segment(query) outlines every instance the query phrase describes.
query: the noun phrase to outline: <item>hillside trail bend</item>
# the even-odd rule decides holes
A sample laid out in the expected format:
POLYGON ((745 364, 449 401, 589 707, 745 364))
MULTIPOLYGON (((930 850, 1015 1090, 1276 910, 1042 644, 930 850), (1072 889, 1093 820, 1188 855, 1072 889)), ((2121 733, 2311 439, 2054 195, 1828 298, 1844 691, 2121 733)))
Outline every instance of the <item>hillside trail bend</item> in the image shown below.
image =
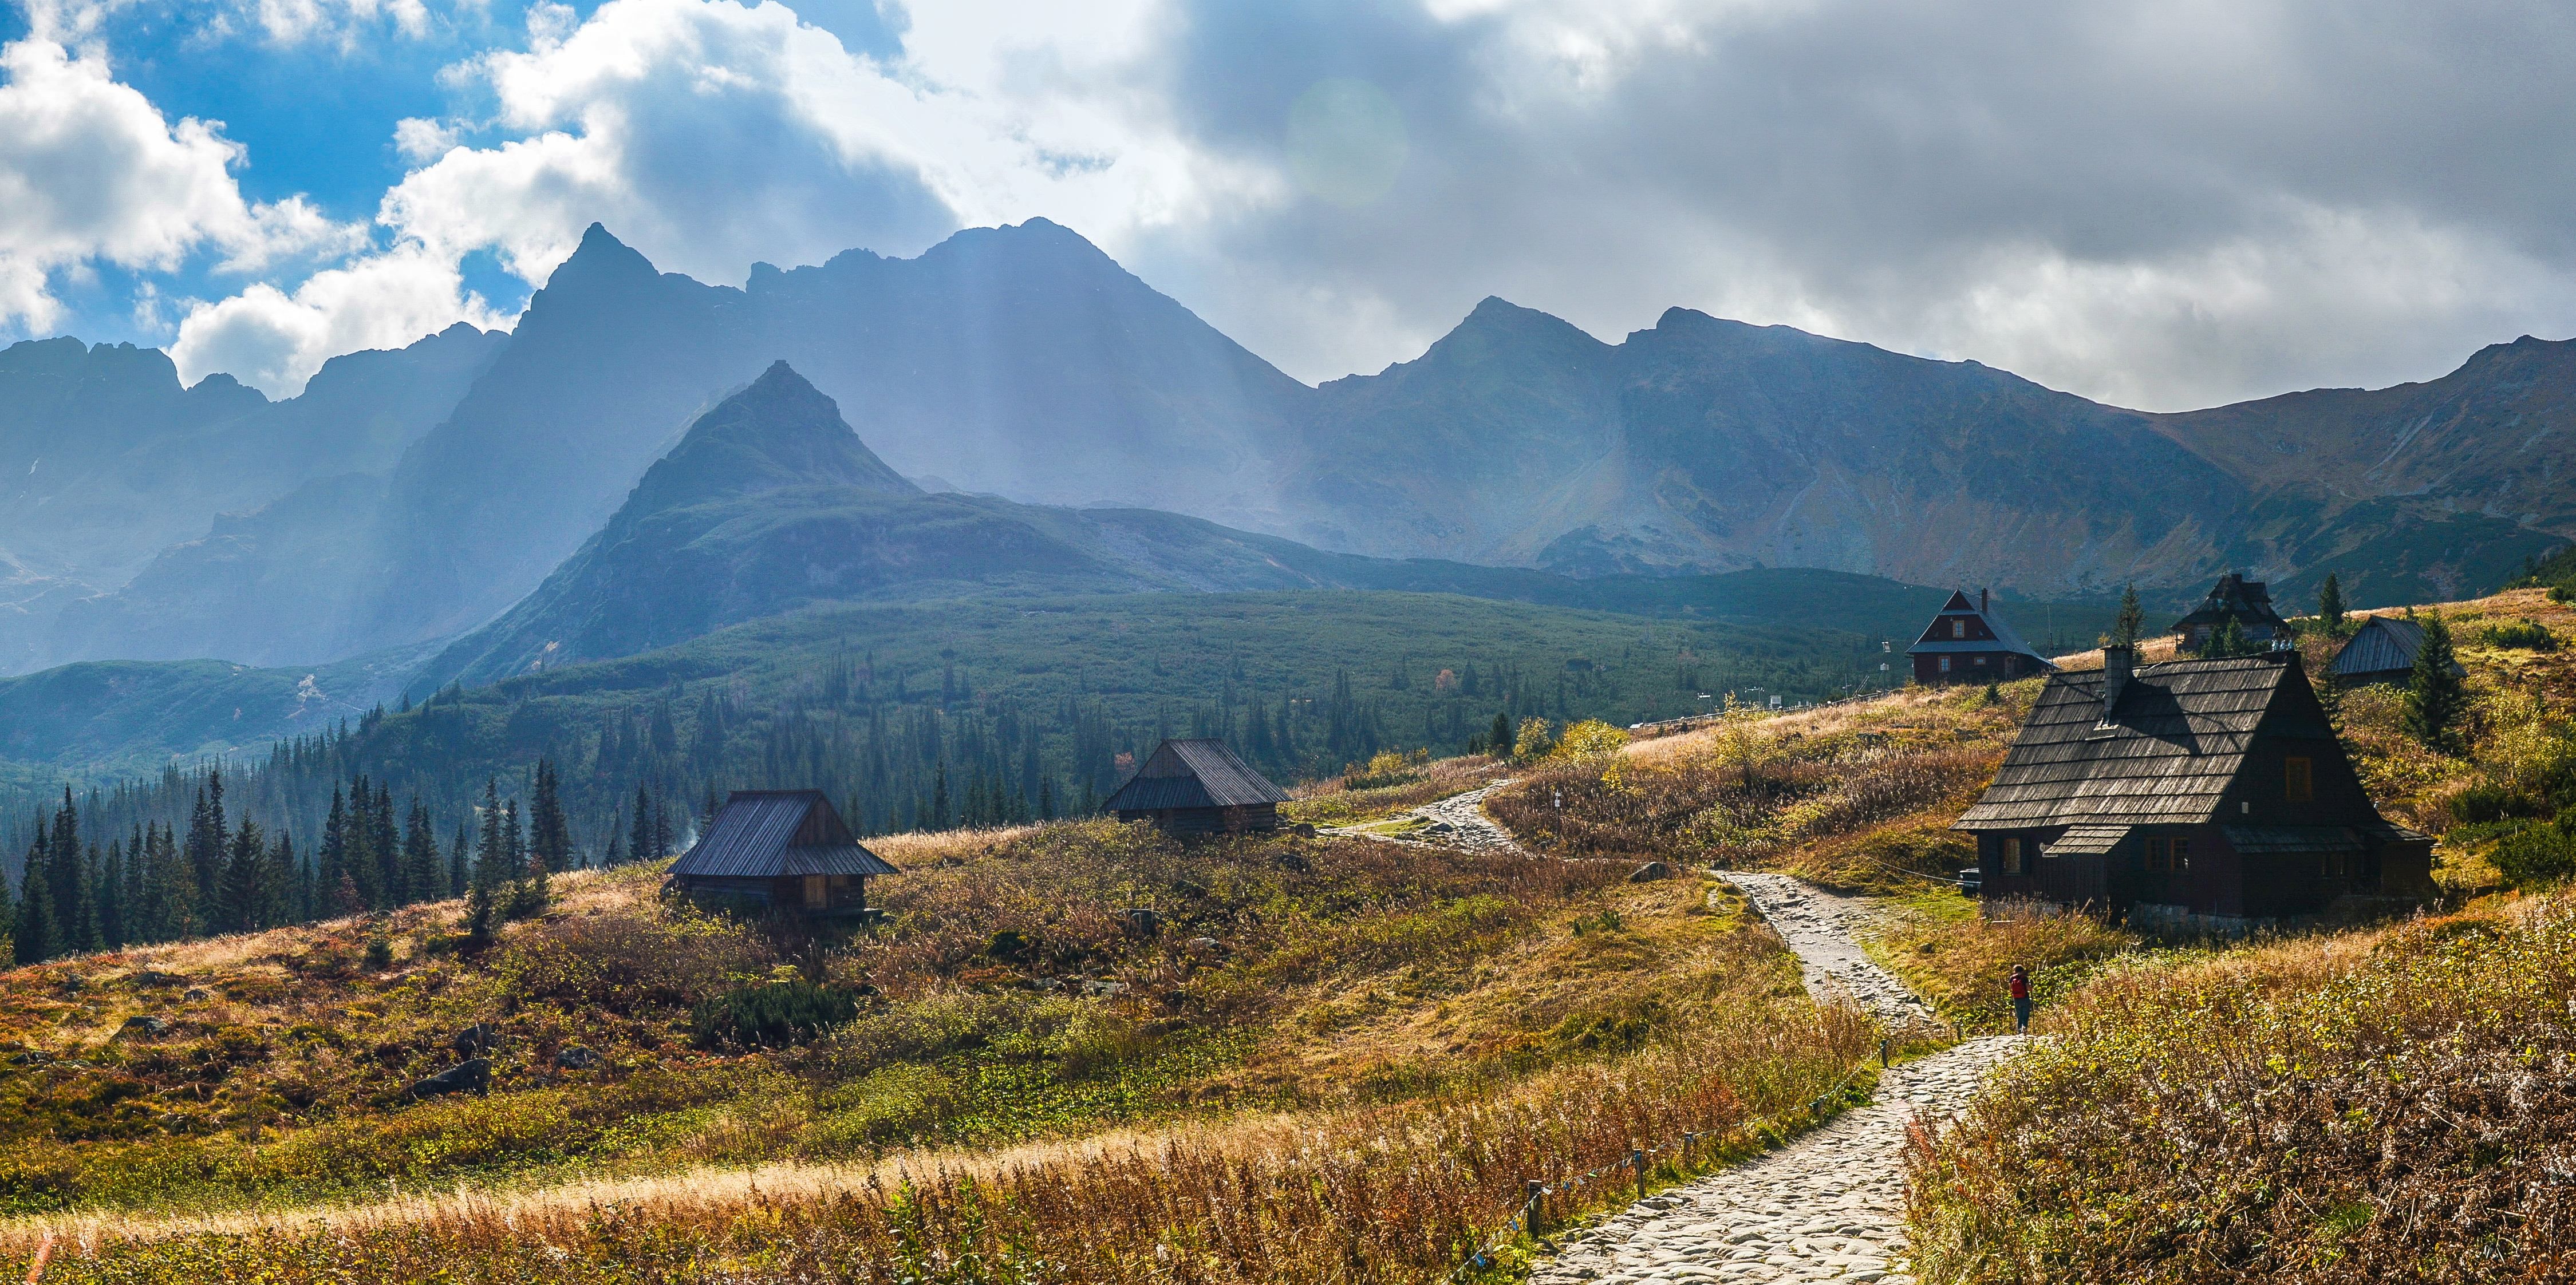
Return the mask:
MULTIPOLYGON (((1942 1122, 1958 1114, 1991 1070, 2019 1050, 2022 1038, 2003 1036, 1973 1039, 1882 1073, 1874 1099, 1764 1156, 1657 1194, 1581 1234, 1531 1273, 1530 1285, 1642 1285, 1646 1283, 1911 1282, 1904 1260, 1902 1151, 1907 1126, 1919 1116, 1942 1122)), ((1729 871, 1719 875, 1745 895, 1799 957, 1806 983, 1818 1000, 1849 997, 1891 1025, 1931 1015, 1924 1003, 1862 952, 1850 931, 1869 914, 1858 900, 1827 893, 1786 875, 1729 871)))
POLYGON ((1527 854, 1509 831, 1486 815, 1481 805, 1488 794, 1513 783, 1514 778, 1506 778, 1408 810, 1404 815, 1420 817, 1427 825, 1410 837, 1381 834, 1365 827, 1318 827, 1321 833, 1367 838, 1390 842, 1452 847, 1481 852, 1497 851, 1527 854))

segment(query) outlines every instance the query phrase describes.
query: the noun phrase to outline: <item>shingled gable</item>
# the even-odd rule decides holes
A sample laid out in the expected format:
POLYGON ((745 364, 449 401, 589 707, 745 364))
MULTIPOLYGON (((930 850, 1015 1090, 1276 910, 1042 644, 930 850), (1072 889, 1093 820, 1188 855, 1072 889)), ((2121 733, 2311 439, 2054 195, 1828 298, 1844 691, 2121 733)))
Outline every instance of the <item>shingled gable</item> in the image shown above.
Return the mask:
POLYGON ((2112 671, 2053 675, 2043 689, 1989 788, 1953 825, 1978 836, 1982 890, 1987 897, 2027 896, 2126 909, 2134 917, 2219 929, 2317 912, 2339 896, 2407 899, 2429 892, 2429 838, 2380 818, 2326 718, 2294 652, 2126 668, 2133 653, 2114 650, 2112 671), (2125 671, 2105 709, 2105 681, 2125 671))
POLYGON ((1134 775, 1104 802, 1104 809, 1125 820, 1147 819, 1179 832, 1275 828, 1277 805, 1290 797, 1216 739, 1163 740, 1134 775))
POLYGON ((1984 591, 1973 601, 1961 590, 1955 590, 1907 653, 1911 658, 1917 681, 1928 685, 1950 682, 1983 682, 2010 679, 2053 670, 2055 666, 2029 646, 2003 618, 1994 612, 1984 591))
POLYGON ((769 911, 825 917, 866 917, 877 914, 866 905, 866 879, 901 873, 862 845, 821 791, 733 791, 699 840, 669 868, 669 884, 690 895, 764 907, 769 911))

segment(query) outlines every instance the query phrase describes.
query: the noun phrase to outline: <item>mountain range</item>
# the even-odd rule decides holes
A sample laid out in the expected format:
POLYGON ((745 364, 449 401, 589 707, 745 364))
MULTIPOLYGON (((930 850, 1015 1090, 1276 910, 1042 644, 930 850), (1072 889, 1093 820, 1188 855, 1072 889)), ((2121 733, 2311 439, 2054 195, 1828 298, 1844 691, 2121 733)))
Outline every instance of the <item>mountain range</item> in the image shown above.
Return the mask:
POLYGON ((2046 596, 2100 595, 2128 582, 2180 597, 2221 569, 2244 566, 2300 594, 2333 569, 2362 602, 2438 597, 2500 580, 2576 533, 2575 345, 2522 338, 2425 385, 2302 393, 2180 415, 2101 406, 1972 362, 1946 362, 1678 309, 1614 344, 1544 314, 1488 298, 1417 360, 1310 388, 1279 372, 1061 226, 1034 221, 961 233, 908 261, 855 251, 788 272, 757 264, 740 290, 664 273, 595 226, 506 335, 457 327, 403 349, 336 358, 297 397, 276 403, 222 375, 184 389, 163 353, 54 338, 0 350, 0 473, 18 484, 0 519, 0 667, 14 672, 76 660, 218 658, 250 664, 316 663, 450 641, 431 668, 442 679, 524 671, 548 642, 609 655, 800 603, 1030 586, 1243 588, 1481 581, 1499 597, 1579 598, 1579 578, 1706 575, 1764 567, 1815 567, 1929 584, 1988 583, 2046 596), (819 435, 740 474, 718 411, 739 393, 732 423, 796 421, 819 435))

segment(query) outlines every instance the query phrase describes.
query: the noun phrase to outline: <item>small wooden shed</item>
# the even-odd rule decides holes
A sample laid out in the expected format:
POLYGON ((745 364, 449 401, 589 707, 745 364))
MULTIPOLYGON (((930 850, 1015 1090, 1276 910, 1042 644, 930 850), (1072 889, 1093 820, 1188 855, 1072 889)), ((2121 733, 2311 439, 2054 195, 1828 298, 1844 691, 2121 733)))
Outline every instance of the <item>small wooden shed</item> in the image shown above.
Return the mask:
POLYGON ((674 862, 668 873, 669 883, 694 897, 747 899, 777 912, 823 917, 862 916, 867 912, 866 879, 901 873, 862 844, 820 790, 786 791, 733 791, 697 843, 674 862))
MULTIPOLYGON (((2420 622, 2396 616, 2373 616, 2366 620, 2340 650, 2330 666, 2330 673, 2339 684, 2354 685, 2382 682, 2405 683, 2409 680, 2423 644, 2424 632, 2420 622)), ((2454 675, 2465 676, 2465 669, 2453 662, 2454 675)))
POLYGON ((1278 829, 1277 805, 1290 799, 1286 793, 1253 769, 1221 741, 1214 739, 1169 739, 1162 742, 1137 771, 1102 806, 1123 821, 1148 820, 1172 834, 1230 833, 1278 829))

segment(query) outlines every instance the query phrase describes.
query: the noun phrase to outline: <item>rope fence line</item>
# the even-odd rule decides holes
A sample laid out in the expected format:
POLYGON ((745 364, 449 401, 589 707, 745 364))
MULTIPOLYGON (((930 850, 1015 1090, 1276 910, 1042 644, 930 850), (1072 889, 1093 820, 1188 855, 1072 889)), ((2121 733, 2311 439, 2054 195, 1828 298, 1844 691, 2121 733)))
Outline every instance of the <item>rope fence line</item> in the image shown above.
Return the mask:
MULTIPOLYGON (((1744 1121, 1728 1134, 1688 1132, 1649 1147, 1632 1149, 1624 1160, 1614 1161, 1551 1184, 1534 1179, 1525 1181, 1523 1202, 1486 1244, 1471 1253, 1443 1281, 1452 1285, 1470 1271, 1494 1267, 1494 1253, 1528 1229, 1534 1236, 1546 1196, 1565 1193, 1621 1169, 1633 1169, 1641 1200, 1649 1159, 1670 1154, 1684 1154, 1701 1140, 1733 1136, 1754 1136, 1766 1127, 1785 1127, 1794 1115, 1776 1114, 1744 1121)), ((1799 1113, 1812 1116, 1827 1102, 1841 1096, 1868 1067, 1870 1061, 1864 1056, 1833 1087, 1807 1101, 1799 1113)), ((1882 1067, 1887 1066, 1889 1041, 1882 1038, 1879 1056, 1882 1067)))

